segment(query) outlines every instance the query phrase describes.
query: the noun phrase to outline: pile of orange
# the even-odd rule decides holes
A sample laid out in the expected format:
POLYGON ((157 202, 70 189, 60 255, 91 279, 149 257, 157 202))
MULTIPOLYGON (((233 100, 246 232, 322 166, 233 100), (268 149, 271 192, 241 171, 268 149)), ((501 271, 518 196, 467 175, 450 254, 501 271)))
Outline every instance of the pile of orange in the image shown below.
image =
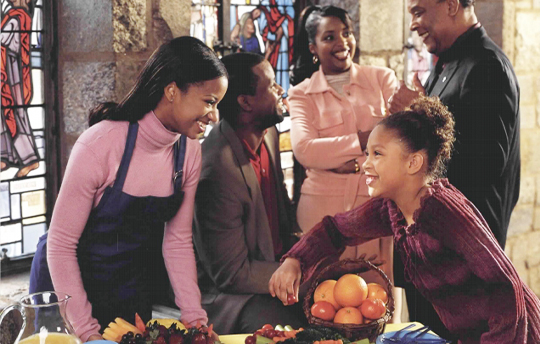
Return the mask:
POLYGON ((388 299, 388 294, 384 287, 376 283, 371 283, 367 284, 363 278, 355 274, 345 274, 336 281, 331 279, 321 282, 315 290, 313 295, 314 303, 310 310, 313 316, 324 320, 342 324, 362 324, 369 323, 384 316, 388 299))

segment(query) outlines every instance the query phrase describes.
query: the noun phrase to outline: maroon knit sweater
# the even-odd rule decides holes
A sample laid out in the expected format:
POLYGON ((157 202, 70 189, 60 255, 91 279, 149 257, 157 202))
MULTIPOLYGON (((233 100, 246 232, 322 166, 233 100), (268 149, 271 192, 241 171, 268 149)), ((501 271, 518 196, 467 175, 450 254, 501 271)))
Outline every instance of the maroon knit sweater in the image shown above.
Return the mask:
POLYGON ((393 235, 395 249, 401 256, 405 265, 405 275, 434 306, 441 319, 448 329, 459 336, 461 343, 540 344, 540 301, 521 279, 510 261, 498 244, 481 215, 471 202, 445 179, 435 182, 421 201, 421 206, 414 214, 414 224, 408 226, 404 217, 393 201, 386 199, 374 199, 348 212, 325 218, 297 243, 283 258, 291 257, 300 260, 304 280, 309 278, 318 262, 329 255, 339 255, 346 246, 356 245, 378 237, 393 235))

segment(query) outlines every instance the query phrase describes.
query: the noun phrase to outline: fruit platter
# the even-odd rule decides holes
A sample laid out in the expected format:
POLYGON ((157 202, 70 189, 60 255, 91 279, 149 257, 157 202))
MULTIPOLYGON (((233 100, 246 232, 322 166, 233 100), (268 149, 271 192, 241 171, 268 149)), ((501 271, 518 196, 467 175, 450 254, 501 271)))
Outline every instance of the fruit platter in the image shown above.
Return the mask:
POLYGON ((417 322, 412 323, 392 324, 388 324, 384 332, 372 340, 365 338, 352 341, 333 329, 325 327, 311 326, 295 330, 287 326, 278 325, 274 327, 269 324, 265 325, 260 329, 251 334, 237 334, 220 336, 220 340, 225 344, 315 344, 412 344, 416 343, 429 344, 445 344, 448 342, 430 331, 429 327, 425 326, 417 322))
POLYGON ((185 325, 177 319, 152 319, 145 324, 137 313, 135 320, 136 324, 134 325, 121 318, 117 318, 112 322, 108 326, 104 331, 103 336, 104 339, 116 342, 120 344, 220 344, 214 339, 212 325, 208 326, 200 326, 202 325, 193 326, 185 325))
POLYGON ((304 328, 294 329, 289 326, 276 325, 275 327, 270 324, 266 324, 260 329, 245 338, 244 344, 323 344, 368 344, 370 343, 368 339, 364 339, 352 342, 338 332, 326 327, 318 327, 316 326, 304 328))

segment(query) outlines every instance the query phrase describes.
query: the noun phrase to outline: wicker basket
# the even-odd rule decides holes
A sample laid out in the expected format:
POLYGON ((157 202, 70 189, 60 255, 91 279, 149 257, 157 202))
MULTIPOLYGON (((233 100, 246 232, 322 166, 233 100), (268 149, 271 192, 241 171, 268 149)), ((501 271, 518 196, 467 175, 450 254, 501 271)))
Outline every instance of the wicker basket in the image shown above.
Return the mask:
POLYGON ((369 261, 362 259, 344 259, 331 264, 323 269, 313 281, 309 290, 304 300, 303 307, 304 312, 310 325, 327 327, 335 330, 350 340, 355 341, 360 339, 369 338, 370 342, 375 342, 377 336, 384 332, 386 323, 392 317, 394 310, 394 300, 392 292, 393 285, 384 272, 369 261), (339 324, 314 317, 311 313, 311 308, 313 304, 313 298, 314 292, 320 282, 329 279, 339 279, 342 275, 351 273, 356 274, 364 273, 372 270, 380 276, 384 282, 388 295, 388 301, 386 304, 386 312, 383 317, 368 324, 339 324))

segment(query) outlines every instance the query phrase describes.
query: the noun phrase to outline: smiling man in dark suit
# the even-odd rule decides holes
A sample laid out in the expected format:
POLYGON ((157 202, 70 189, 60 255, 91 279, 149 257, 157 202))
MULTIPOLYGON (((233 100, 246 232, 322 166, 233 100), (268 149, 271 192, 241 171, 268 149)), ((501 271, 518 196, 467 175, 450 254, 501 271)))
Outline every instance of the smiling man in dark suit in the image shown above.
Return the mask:
MULTIPOLYGON (((403 110, 420 94, 439 97, 455 117, 456 139, 454 153, 447 170, 447 178, 475 205, 486 220, 497 241, 504 249, 511 213, 519 197, 520 169, 520 145, 519 86, 510 61, 498 46, 491 40, 478 20, 474 11, 474 0, 408 0, 408 9, 412 16, 411 31, 416 31, 423 40, 429 52, 438 56, 437 65, 424 86, 415 76, 414 91, 402 84, 390 100, 389 108, 392 113, 403 110)), ((412 295, 409 290, 407 294, 409 309, 413 315, 412 320, 423 321, 423 306, 419 301, 419 295, 412 295), (417 309, 419 317, 414 316, 417 309)))
POLYGON ((202 144, 202 172, 196 195, 193 239, 198 259, 199 283, 202 294, 202 303, 217 333, 252 333, 266 323, 296 326, 305 326, 305 317, 302 313, 300 304, 285 307, 279 300, 270 296, 268 286, 271 275, 279 266, 279 258, 295 243, 293 214, 284 184, 280 160, 278 133, 275 125, 283 120, 283 114, 286 110, 282 97, 284 90, 276 83, 273 68, 262 56, 248 53, 226 55, 222 60, 229 74, 229 86, 226 94, 218 106, 221 119, 202 144))

